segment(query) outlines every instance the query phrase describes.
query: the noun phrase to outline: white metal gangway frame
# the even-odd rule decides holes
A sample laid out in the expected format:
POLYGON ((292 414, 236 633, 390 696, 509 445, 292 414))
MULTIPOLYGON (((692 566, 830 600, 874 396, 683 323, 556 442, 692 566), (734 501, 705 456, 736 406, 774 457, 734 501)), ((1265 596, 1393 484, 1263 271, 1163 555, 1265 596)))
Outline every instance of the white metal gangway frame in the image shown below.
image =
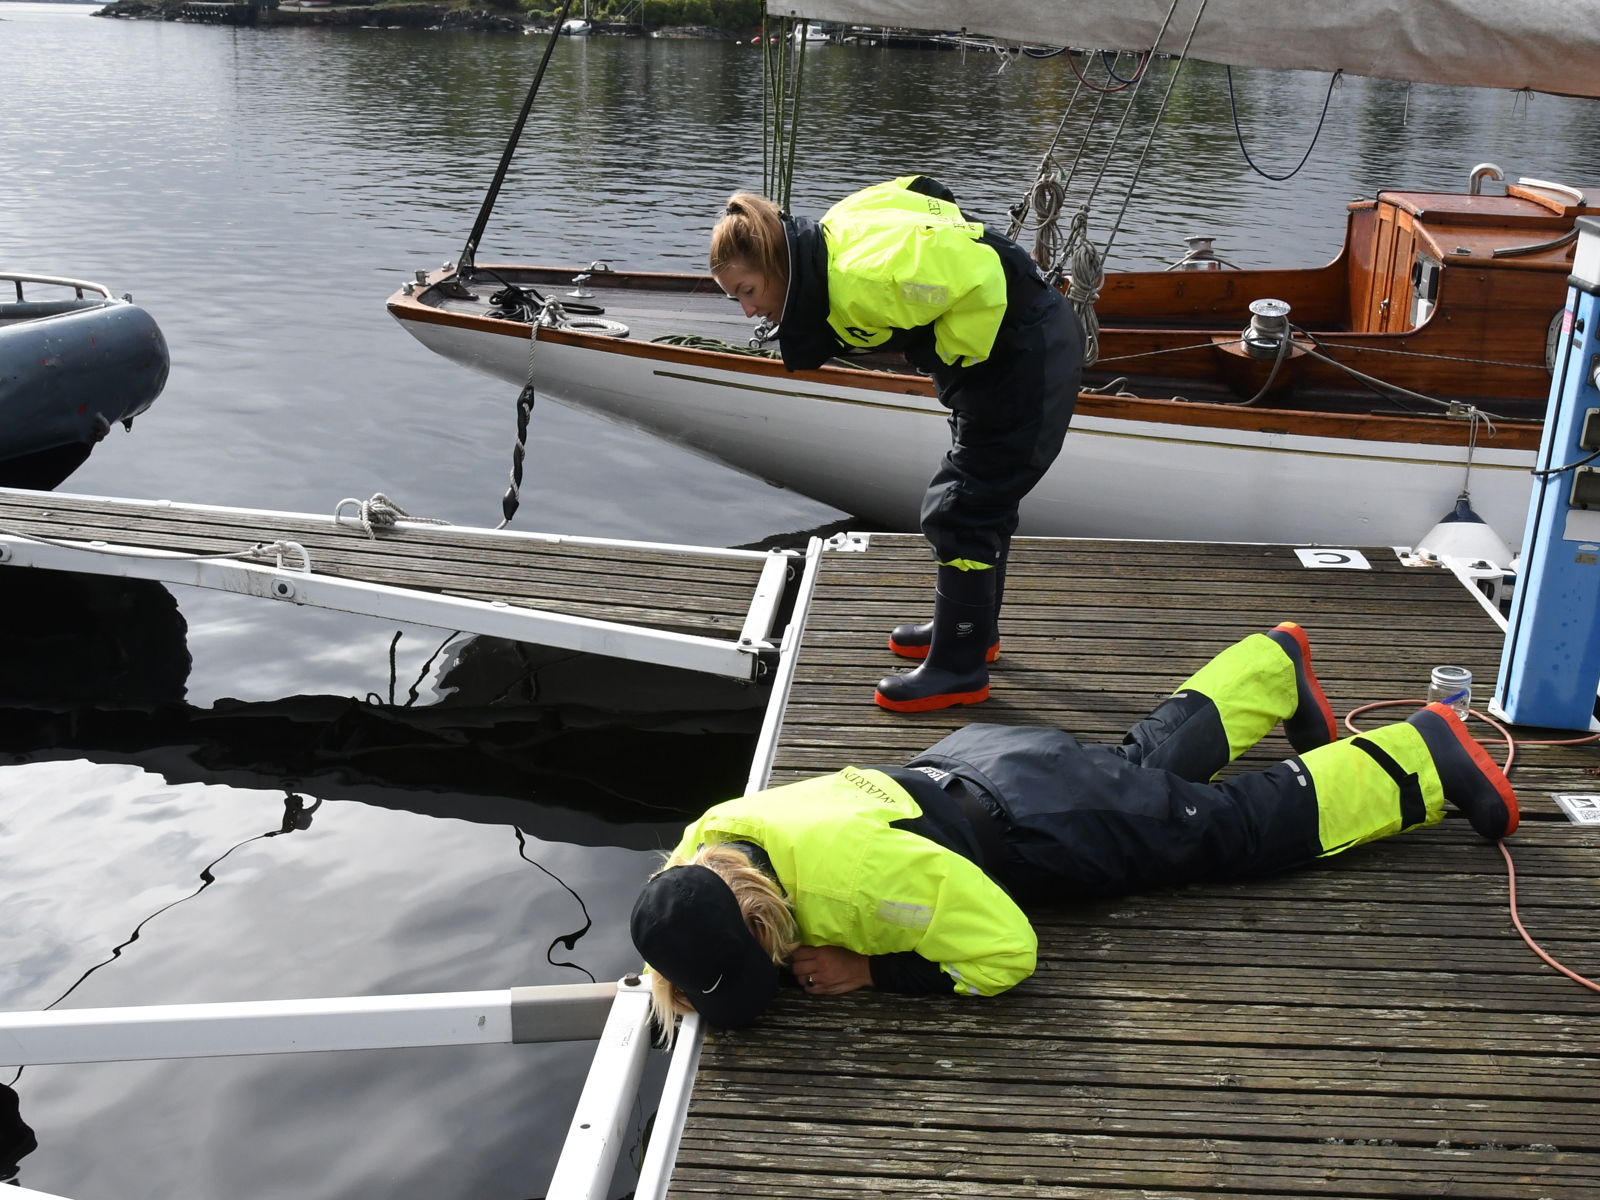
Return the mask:
MULTIPOLYGON (((4 530, 0 518, 0 564, 156 580, 317 607, 704 672, 744 680, 756 680, 773 667, 779 652, 770 635, 799 553, 787 550, 761 551, 456 526, 398 520, 395 529, 437 532, 441 529, 507 545, 565 545, 679 554, 688 556, 762 562, 762 569, 737 639, 722 639, 547 611, 501 601, 485 601, 316 573, 314 561, 297 544, 285 543, 302 562, 285 566, 281 552, 275 563, 224 555, 199 555, 99 541, 47 538, 4 530)), ((259 520, 264 525, 274 520, 313 521, 333 529, 353 527, 351 518, 183 503, 83 496, 0 487, 0 496, 46 503, 66 500, 259 520)))
MULTIPOLYGON (((631 974, 616 984, 561 985, 474 992, 0 1013, 0 1063, 13 1066, 448 1045, 574 1041, 598 1037, 598 1044, 545 1200, 606 1200, 653 1035, 648 980, 631 974)), ((663 1200, 673 1169, 705 1034, 697 1013, 681 1020, 634 1200, 663 1200)), ((767 786, 825 544, 812 537, 791 616, 780 644, 777 670, 747 784, 747 794, 767 786)), ((864 534, 832 539, 827 549, 865 549, 864 534)), ((58 1200, 62 1198, 20 1187, 5 1200, 58 1200)))

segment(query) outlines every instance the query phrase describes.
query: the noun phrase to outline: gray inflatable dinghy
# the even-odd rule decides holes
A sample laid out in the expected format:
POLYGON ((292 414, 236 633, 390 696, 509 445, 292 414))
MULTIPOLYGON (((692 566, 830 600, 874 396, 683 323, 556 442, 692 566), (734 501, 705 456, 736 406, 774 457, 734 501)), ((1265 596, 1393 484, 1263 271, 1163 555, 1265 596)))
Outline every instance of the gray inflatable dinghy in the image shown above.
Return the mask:
POLYGON ((119 300, 102 285, 64 278, 0 273, 0 486, 50 490, 72 473, 119 420, 127 426, 153 403, 164 387, 171 362, 166 342, 152 316, 125 297, 119 300))

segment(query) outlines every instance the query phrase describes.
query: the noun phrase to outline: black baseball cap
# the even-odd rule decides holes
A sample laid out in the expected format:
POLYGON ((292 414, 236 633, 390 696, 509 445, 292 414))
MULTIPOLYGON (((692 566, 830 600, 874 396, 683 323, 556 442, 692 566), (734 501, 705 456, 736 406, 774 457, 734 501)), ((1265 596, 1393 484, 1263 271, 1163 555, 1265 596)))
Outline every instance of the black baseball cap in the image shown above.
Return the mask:
POLYGON ((634 945, 650 967, 683 991, 694 1007, 708 1022, 722 1028, 739 1028, 754 1021, 776 995, 780 972, 745 923, 735 896, 725 881, 708 867, 686 864, 665 870, 647 881, 632 911, 630 929, 634 945))

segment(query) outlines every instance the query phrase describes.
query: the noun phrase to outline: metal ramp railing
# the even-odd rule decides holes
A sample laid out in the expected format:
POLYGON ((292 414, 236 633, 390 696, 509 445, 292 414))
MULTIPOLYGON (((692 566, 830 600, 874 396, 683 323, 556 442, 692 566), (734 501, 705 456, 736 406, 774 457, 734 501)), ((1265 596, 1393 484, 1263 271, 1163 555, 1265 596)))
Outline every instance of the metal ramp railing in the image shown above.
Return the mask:
POLYGON ((358 518, 0 489, 0 564, 157 580, 753 680, 775 668, 779 649, 770 637, 787 589, 798 576, 804 556, 794 551, 755 551, 466 527, 401 517, 389 524, 358 518))
MULTIPOLYGON (((346 1050, 495 1043, 599 1041, 545 1200, 606 1200, 651 1042, 650 986, 634 975, 613 984, 568 984, 476 992, 229 1003, 0 1013, 0 1063, 6 1066, 346 1050)), ((802 555, 667 546, 669 552, 760 560, 756 594, 741 630, 738 646, 759 629, 764 644, 792 563, 804 562, 788 623, 774 653, 773 685, 745 792, 762 790, 769 778, 825 544, 815 537, 802 555)), ((706 1033, 696 1013, 681 1020, 633 1200, 665 1200, 706 1033)), ((71 554, 102 565, 101 574, 125 574, 106 565, 172 565, 179 560, 60 545, 8 532, 0 534, 0 549, 7 555, 71 554)), ((21 502, 69 499, 55 494, 0 490, 0 526, 11 525, 21 502)), ((865 538, 854 534, 830 541, 826 549, 861 549, 865 538)), ((63 1200, 20 1186, 5 1200, 63 1200)), ((573 539, 583 546, 648 547, 647 543, 573 539)), ((186 511, 237 515, 246 510, 185 506, 186 511)), ((265 572, 286 569, 240 562, 240 568, 265 572)), ((221 581, 256 582, 256 576, 217 576, 221 581)), ((542 534, 511 534, 537 540, 542 534)))

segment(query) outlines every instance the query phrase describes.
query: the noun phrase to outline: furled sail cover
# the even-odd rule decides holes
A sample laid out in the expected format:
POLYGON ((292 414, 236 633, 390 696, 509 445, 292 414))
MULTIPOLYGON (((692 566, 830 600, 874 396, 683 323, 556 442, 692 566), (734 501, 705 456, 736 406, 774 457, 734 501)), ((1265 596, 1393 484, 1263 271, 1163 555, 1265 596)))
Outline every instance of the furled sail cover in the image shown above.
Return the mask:
MULTIPOLYGON (((1515 89, 1588 97, 1600 97, 1600 4, 1595 0, 1208 0, 1190 51, 1195 58, 1238 66, 1333 71, 1417 82, 1515 89)), ((769 0, 769 13, 831 22, 923 30, 958 31, 1034 46, 1148 50, 1173 0, 769 0)), ((1201 0, 1180 0, 1158 50, 1175 55, 1183 46, 1201 0)))

